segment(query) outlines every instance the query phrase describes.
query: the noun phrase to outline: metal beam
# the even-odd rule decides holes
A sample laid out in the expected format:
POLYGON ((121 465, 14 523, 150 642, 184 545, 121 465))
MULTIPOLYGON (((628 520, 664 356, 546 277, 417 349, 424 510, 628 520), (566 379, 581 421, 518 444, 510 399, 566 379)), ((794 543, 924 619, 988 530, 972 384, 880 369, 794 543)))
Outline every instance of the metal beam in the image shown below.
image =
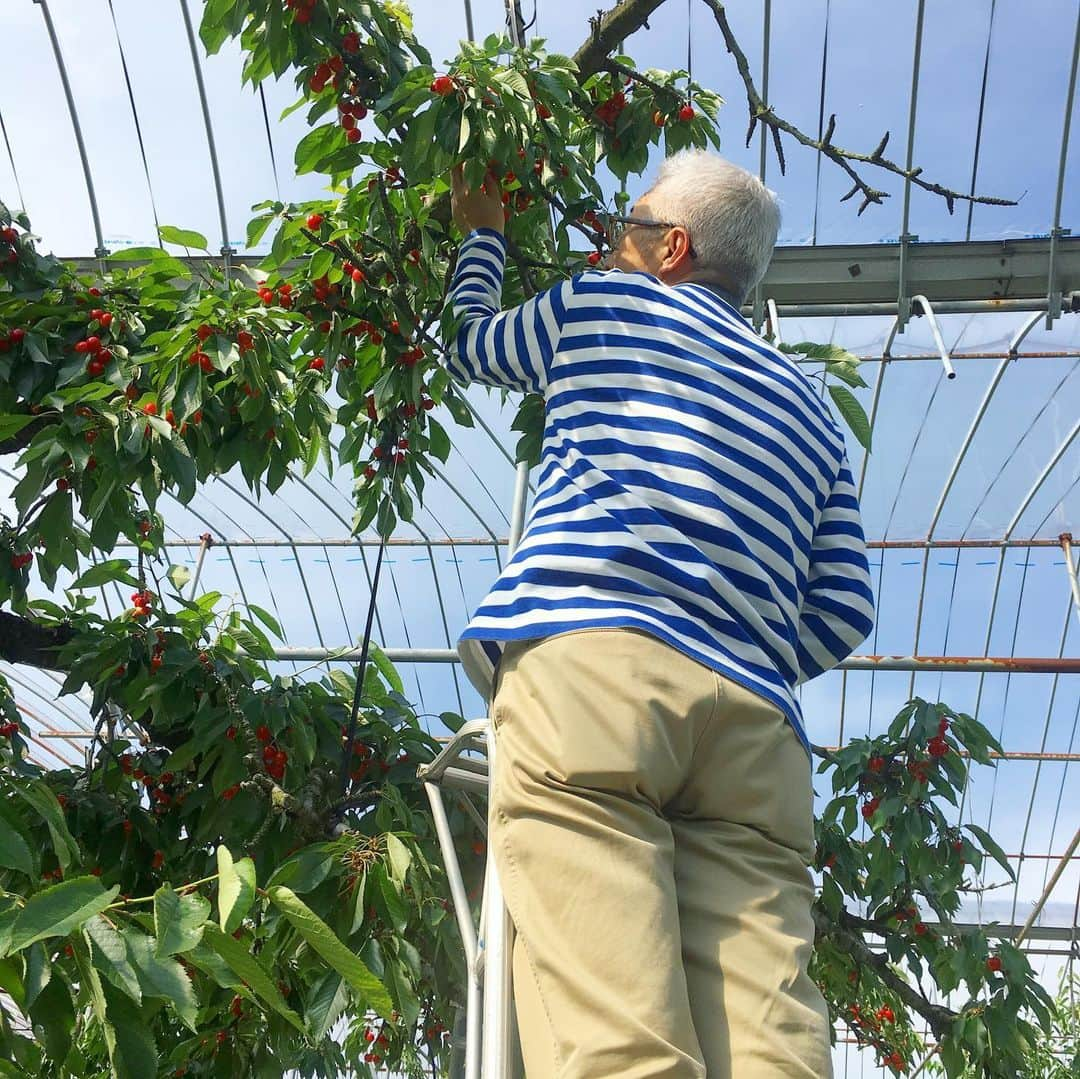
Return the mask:
MULTIPOLYGON (((862 655, 850 657, 838 664, 836 669, 886 671, 960 671, 973 673, 1080 673, 1080 659, 1048 657, 986 657, 892 656, 862 655)), ((347 662, 359 656, 361 650, 348 645, 337 649, 309 647, 286 647, 273 650, 276 660, 329 660, 347 662)), ((461 660, 456 649, 420 648, 382 648, 391 663, 457 663, 461 660)))
MULTIPOLYGON (((1007 240, 912 243, 907 246, 905 272, 907 289, 927 297, 937 314, 977 310, 1046 310, 1047 269, 1052 239, 1041 237, 1007 240), (984 305, 970 307, 977 300, 984 305)), ((899 243, 777 247, 761 286, 763 294, 774 299, 783 315, 897 314, 899 243)), ((1080 292, 1080 237, 1059 236, 1055 252, 1055 280, 1063 295, 1080 292)), ((64 258, 80 272, 98 272, 97 259, 87 257, 64 258)), ((233 256, 234 269, 243 274, 243 263, 257 264, 265 255, 247 252, 233 256)), ((180 259, 197 267, 209 262, 223 269, 223 259, 216 256, 180 259)), ((308 264, 307 260, 292 260, 283 267, 285 274, 308 264)), ((567 273, 578 268, 576 263, 567 266, 567 273)))

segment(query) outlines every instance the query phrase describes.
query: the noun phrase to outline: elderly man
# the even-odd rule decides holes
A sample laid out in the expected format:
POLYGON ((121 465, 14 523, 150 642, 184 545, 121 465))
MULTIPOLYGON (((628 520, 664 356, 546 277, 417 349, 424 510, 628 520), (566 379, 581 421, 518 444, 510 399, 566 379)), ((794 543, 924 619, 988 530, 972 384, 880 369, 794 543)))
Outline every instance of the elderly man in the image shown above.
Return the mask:
POLYGON ((546 421, 536 495, 520 544, 465 630, 458 647, 467 673, 488 700, 499 751, 490 794, 490 843, 516 933, 512 982, 527 1079, 821 1079, 832 1074, 827 1006, 807 971, 813 943, 811 864, 814 854, 810 756, 795 688, 847 657, 872 629, 874 610, 858 504, 841 430, 799 367, 756 334, 739 308, 768 265, 780 223, 775 197, 754 176, 705 150, 670 156, 626 219, 610 218, 614 248, 606 269, 579 273, 507 312, 499 313, 506 249, 499 191, 466 191, 460 169, 453 176, 454 219, 464 234, 448 303, 464 319, 447 348, 447 367, 459 378, 546 396, 546 421))

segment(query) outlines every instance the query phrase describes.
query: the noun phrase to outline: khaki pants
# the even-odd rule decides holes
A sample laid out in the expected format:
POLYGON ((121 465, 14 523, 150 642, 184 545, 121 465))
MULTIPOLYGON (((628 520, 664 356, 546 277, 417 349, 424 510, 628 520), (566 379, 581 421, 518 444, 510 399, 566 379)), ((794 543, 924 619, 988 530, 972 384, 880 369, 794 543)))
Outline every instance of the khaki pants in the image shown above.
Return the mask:
POLYGON ((813 943, 811 862, 814 852, 810 761, 777 707, 648 634, 632 629, 591 629, 509 644, 498 672, 491 714, 498 752, 490 795, 490 844, 515 930, 513 984, 526 1079, 827 1079, 832 1075, 826 1004, 806 971, 813 943))

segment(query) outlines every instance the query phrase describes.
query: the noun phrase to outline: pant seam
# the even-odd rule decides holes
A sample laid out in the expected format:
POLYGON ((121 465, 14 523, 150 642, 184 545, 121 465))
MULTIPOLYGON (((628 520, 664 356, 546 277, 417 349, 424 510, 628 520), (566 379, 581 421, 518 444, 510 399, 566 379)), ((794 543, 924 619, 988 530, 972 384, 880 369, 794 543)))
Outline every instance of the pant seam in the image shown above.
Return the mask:
MULTIPOLYGON (((536 988, 536 992, 548 1021, 553 1054, 556 1064, 557 1073, 562 1070, 563 1064, 557 1041, 554 1035, 555 1025, 540 985, 533 959, 525 936, 520 934, 520 929, 515 921, 515 930, 521 937, 522 946, 526 954, 527 964, 536 988)), ((507 862, 516 880, 518 871, 512 852, 508 843, 503 841, 503 849, 506 855, 507 862)), ((508 825, 508 819, 504 811, 500 809, 498 814, 505 829, 508 825)))

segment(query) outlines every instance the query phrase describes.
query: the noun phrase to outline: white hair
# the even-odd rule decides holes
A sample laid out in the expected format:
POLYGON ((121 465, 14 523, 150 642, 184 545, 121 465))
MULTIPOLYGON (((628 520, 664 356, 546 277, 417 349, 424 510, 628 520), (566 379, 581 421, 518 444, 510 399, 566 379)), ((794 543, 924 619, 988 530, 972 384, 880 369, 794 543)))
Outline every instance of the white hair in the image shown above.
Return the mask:
POLYGON ((717 279, 734 293, 740 304, 765 274, 775 246, 780 224, 780 212, 776 194, 767 188, 754 174, 705 149, 689 148, 671 155, 660 165, 656 181, 648 193, 650 217, 686 227, 697 256, 693 278, 704 281, 717 279))

